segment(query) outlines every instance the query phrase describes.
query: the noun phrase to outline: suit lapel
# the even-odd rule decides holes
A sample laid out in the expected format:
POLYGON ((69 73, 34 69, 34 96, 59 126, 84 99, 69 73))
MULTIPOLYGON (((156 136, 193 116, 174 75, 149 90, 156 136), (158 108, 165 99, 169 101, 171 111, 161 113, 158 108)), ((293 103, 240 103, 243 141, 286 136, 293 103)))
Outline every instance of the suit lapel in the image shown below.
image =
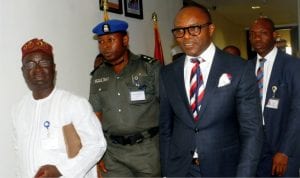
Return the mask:
POLYGON ((178 65, 176 67, 174 73, 175 77, 174 79, 176 80, 179 92, 183 101, 186 106, 189 106, 189 103, 188 98, 186 94, 185 84, 184 79, 184 68, 185 56, 182 56, 179 60, 180 60, 178 65))
MULTIPOLYGON (((279 51, 278 51, 276 56, 275 59, 272 69, 267 90, 266 97, 264 105, 264 108, 268 102, 268 100, 272 97, 273 93, 272 88, 273 86, 280 87, 280 83, 282 74, 283 71, 282 71, 284 63, 284 60, 282 60, 282 53, 279 51)), ((263 114, 264 114, 265 118, 270 118, 266 116, 269 114, 267 113, 265 109, 263 114)))
POLYGON ((194 125, 194 122, 191 110, 190 111, 190 106, 187 94, 186 95, 186 91, 184 79, 184 68, 185 58, 186 56, 184 55, 178 59, 177 58, 178 62, 174 68, 173 75, 174 73, 174 79, 176 83, 177 89, 178 87, 178 92, 182 101, 183 102, 181 102, 177 104, 181 104, 185 105, 183 106, 186 110, 188 114, 189 112, 189 118, 185 120, 189 122, 187 123, 192 126, 194 125))
POLYGON ((212 98, 216 88, 217 88, 219 78, 223 72, 226 65, 222 59, 221 54, 218 48, 216 48, 216 52, 211 67, 206 85, 205 89, 205 93, 202 103, 199 115, 200 115, 200 119, 197 124, 201 123, 204 118, 205 117, 203 117, 208 104, 211 99, 212 98))

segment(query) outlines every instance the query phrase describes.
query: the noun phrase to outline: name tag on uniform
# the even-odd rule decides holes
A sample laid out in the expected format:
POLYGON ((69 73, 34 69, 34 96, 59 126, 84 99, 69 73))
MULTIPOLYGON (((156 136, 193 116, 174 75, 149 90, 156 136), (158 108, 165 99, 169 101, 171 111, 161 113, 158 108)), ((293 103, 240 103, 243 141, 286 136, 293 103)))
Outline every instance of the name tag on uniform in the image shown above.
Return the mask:
POLYGON ((140 90, 136 91, 131 91, 130 94, 130 100, 133 101, 141 101, 146 99, 145 95, 145 91, 143 90, 140 90))
POLYGON ((277 98, 270 98, 268 101, 267 105, 266 106, 267 108, 278 109, 279 103, 279 99, 277 98))

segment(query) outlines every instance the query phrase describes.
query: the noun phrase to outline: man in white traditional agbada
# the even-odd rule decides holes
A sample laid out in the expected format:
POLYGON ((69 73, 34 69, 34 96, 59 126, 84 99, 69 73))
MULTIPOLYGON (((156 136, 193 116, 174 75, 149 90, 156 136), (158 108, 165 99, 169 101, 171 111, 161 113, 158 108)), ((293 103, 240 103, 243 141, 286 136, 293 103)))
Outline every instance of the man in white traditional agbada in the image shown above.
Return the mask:
POLYGON ((39 39, 32 39, 24 44, 22 48, 22 70, 24 78, 29 88, 32 92, 24 97, 13 109, 12 113, 15 132, 16 146, 18 161, 18 177, 58 177, 62 176, 68 178, 72 177, 76 178, 87 177, 97 177, 96 164, 103 155, 106 149, 106 143, 100 123, 87 100, 55 87, 55 65, 51 45, 39 39))

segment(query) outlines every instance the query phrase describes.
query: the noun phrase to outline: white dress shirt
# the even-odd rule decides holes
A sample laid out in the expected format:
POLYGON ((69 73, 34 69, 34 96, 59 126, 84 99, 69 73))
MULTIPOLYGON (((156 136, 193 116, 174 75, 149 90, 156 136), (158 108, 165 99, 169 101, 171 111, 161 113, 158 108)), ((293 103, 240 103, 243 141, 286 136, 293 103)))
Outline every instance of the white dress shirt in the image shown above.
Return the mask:
MULTIPOLYGON (((275 59, 276 56, 278 51, 277 47, 275 47, 264 57, 263 57, 258 54, 257 55, 257 60, 256 65, 255 74, 257 74, 257 71, 259 67, 259 59, 263 58, 267 60, 264 63, 264 68, 263 85, 263 93, 261 103, 262 107, 262 111, 264 111, 264 108, 266 99, 266 95, 269 82, 273 66, 275 59)), ((264 124, 264 117, 263 119, 263 126, 264 124)))
MULTIPOLYGON (((210 70, 212 64, 216 49, 215 45, 212 42, 207 49, 199 56, 197 57, 199 60, 204 58, 205 62, 201 62, 200 65, 201 72, 203 76, 203 80, 204 88, 205 88, 209 74, 210 70)), ((193 64, 190 59, 195 57, 190 56, 186 56, 185 60, 184 69, 184 78, 186 91, 187 95, 189 101, 190 99, 190 78, 192 67, 194 66, 194 62, 193 64)))
POLYGON ((37 172, 40 167, 47 164, 55 165, 63 176, 69 178, 97 177, 95 164, 103 155, 106 149, 106 143, 100 122, 97 118, 87 100, 62 90, 54 89, 50 95, 43 99, 35 100, 31 93, 27 95, 14 107, 12 111, 15 135, 16 148, 18 159, 17 163, 19 164, 18 171, 18 177, 32 178, 37 172), (73 124, 81 140, 82 147, 79 153, 73 158, 69 159, 67 155, 64 139, 62 127, 73 122, 73 124))

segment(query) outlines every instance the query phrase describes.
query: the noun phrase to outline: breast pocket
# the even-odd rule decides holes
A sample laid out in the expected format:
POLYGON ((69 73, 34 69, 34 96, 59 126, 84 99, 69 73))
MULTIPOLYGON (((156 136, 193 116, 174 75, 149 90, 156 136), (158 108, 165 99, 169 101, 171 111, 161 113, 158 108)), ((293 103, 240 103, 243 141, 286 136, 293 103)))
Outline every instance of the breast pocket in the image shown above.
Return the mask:
POLYGON ((129 103, 132 104, 139 104, 151 102, 154 98, 155 97, 155 93, 154 78, 150 76, 141 76, 136 80, 134 80, 126 82, 129 92, 129 103))
POLYGON ((219 99, 226 98, 229 96, 233 96, 231 95, 234 94, 234 87, 231 85, 225 85, 227 86, 220 87, 215 89, 215 94, 219 99))
POLYGON ((105 109, 105 107, 109 106, 110 98, 109 96, 111 95, 109 91, 109 87, 107 82, 103 82, 99 83, 95 83, 91 88, 89 100, 93 107, 95 111, 100 111, 105 109))
POLYGON ((62 127, 56 124, 52 124, 48 129, 44 129, 43 134, 42 132, 42 137, 41 141, 42 147, 44 150, 64 150, 64 147, 61 146, 65 144, 61 141, 63 141, 63 138, 62 127))
POLYGON ((95 94, 105 92, 109 91, 108 90, 108 85, 106 83, 108 82, 102 82, 100 83, 95 83, 91 88, 91 93, 95 94))
POLYGON ((225 91, 230 90, 233 86, 232 82, 231 84, 229 84, 219 87, 217 87, 217 91, 225 91))

